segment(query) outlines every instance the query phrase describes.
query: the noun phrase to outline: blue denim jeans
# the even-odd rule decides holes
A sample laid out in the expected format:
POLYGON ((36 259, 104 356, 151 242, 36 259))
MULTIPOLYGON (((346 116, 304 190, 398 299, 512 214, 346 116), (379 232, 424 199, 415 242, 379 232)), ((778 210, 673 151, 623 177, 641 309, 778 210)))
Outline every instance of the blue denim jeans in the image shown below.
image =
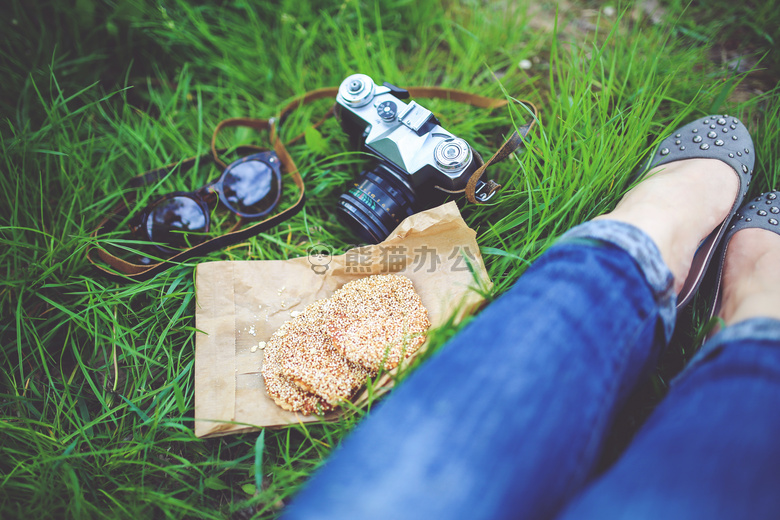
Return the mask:
POLYGON ((669 339, 674 326, 676 299, 671 276, 652 241, 638 229, 617 222, 597 221, 574 228, 540 258, 513 286, 392 392, 342 443, 286 510, 286 518, 464 519, 629 518, 777 518, 780 513, 780 321, 765 319, 750 320, 725 329, 701 349, 615 465, 596 479, 592 474, 612 419, 637 381, 669 339))

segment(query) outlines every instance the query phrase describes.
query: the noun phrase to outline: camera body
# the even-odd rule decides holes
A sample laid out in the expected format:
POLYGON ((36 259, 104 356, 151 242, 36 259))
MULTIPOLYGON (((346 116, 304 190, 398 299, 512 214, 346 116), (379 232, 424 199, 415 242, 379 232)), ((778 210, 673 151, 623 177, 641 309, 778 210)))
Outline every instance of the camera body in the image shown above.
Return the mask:
POLYGON ((377 159, 372 168, 361 173, 352 187, 339 198, 338 211, 340 218, 365 240, 374 244, 384 240, 403 219, 417 212, 441 204, 448 193, 463 190, 472 175, 483 162, 466 141, 452 134, 442 127, 432 112, 413 101, 406 103, 401 100, 409 98, 409 92, 389 84, 378 85, 368 76, 356 73, 346 78, 340 85, 335 107, 336 116, 356 147, 374 155, 377 159))

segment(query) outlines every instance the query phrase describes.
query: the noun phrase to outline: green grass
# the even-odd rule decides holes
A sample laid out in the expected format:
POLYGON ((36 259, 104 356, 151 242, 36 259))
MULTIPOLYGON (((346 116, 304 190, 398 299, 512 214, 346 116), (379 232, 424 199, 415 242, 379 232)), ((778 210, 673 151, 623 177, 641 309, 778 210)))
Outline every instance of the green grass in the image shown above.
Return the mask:
MULTIPOLYGON (((0 273, 0 518, 272 517, 364 413, 361 409, 337 423, 298 426, 213 440, 199 440, 193 436, 194 261, 141 284, 120 285, 98 277, 84 257, 90 233, 111 207, 131 193, 127 181, 137 173, 207 151, 215 123, 230 116, 271 117, 294 96, 315 88, 338 85, 348 74, 359 72, 400 85, 441 85, 489 96, 532 99, 542 109, 526 150, 491 170, 504 187, 490 205, 462 207, 463 216, 475 230, 498 296, 565 230, 611 208, 630 185, 632 172, 660 135, 695 116, 724 110, 750 122, 759 157, 751 193, 777 186, 780 177, 778 55, 770 51, 779 40, 780 16, 773 3, 708 2, 707 7, 664 1, 658 24, 636 4, 620 4, 615 15, 605 16, 598 2, 533 5, 525 2, 331 1, 190 3, 179 0, 163 3, 78 1, 11 2, 1 8, 0 35, 0 273), (530 70, 518 66, 524 58, 533 61, 530 70)), ((336 198, 367 162, 351 151, 337 124, 331 120, 320 129, 325 148, 301 141, 289 148, 306 181, 309 198, 304 213, 232 250, 213 253, 203 260, 289 258, 304 255, 310 244, 327 243, 339 249, 355 240, 333 215, 336 198)), ((668 381, 692 354, 691 338, 702 325, 698 311, 682 317, 677 338, 663 356, 653 377, 641 386, 617 424, 604 461, 613 459, 662 394, 668 381)), ((525 115, 508 109, 488 112, 441 101, 420 100, 439 115, 445 127, 488 155, 525 115)), ((288 138, 303 131, 329 105, 326 101, 295 113, 283 131, 288 138)), ((170 180, 140 196, 201 186, 207 179, 191 175, 170 180)), ((242 130, 226 133, 223 145, 268 144, 266 136, 242 130)), ((451 326, 436 332, 431 342, 438 347, 456 331, 451 326)))

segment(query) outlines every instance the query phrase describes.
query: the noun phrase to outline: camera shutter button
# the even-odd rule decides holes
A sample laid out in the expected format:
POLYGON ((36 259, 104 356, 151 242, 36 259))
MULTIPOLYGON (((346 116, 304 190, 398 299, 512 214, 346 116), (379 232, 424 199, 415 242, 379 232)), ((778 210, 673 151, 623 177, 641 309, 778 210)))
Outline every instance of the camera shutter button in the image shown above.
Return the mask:
POLYGON ((464 169, 471 162, 471 149, 464 139, 456 138, 441 141, 436 147, 434 151, 434 158, 440 169, 446 172, 457 172, 464 169))

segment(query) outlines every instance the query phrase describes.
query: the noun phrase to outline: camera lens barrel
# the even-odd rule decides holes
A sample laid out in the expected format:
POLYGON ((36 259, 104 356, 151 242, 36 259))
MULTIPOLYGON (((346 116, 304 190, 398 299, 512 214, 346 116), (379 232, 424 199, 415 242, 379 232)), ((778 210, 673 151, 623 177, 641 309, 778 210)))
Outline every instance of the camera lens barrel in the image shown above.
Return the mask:
POLYGON ((415 196, 414 191, 381 163, 373 169, 363 172, 353 187, 339 197, 337 209, 339 218, 367 243, 378 243, 385 239, 401 221, 415 213, 415 196))

